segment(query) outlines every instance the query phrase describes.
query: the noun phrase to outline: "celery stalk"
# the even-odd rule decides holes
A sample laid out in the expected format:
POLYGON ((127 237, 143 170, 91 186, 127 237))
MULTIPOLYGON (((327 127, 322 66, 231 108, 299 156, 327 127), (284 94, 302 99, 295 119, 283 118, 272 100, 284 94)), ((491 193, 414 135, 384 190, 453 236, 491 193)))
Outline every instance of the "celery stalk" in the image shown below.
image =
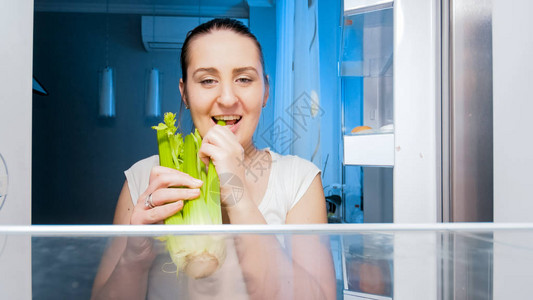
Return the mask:
MULTIPOLYGON (((199 159, 198 152, 201 146, 201 138, 197 130, 183 139, 180 134, 176 134, 175 119, 175 114, 165 112, 164 122, 152 128, 157 130, 157 135, 160 161, 160 165, 176 169, 186 173, 195 178, 201 179, 204 183, 198 199, 184 201, 184 205, 181 211, 165 220, 165 224, 182 225, 205 225, 222 224, 219 184, 218 176, 212 162, 210 162, 207 171, 205 164, 199 159)), ((225 260, 226 252, 224 239, 216 236, 169 236, 165 238, 170 256, 177 267, 177 274, 182 271, 194 278, 201 278, 209 276, 219 268, 225 260)), ((222 126, 226 123, 222 121, 222 126)))
POLYGON ((169 140, 169 136, 167 134, 164 130, 158 130, 157 133, 158 147, 159 151, 160 165, 163 166, 172 168, 176 168, 174 162, 172 158, 172 151, 169 140))

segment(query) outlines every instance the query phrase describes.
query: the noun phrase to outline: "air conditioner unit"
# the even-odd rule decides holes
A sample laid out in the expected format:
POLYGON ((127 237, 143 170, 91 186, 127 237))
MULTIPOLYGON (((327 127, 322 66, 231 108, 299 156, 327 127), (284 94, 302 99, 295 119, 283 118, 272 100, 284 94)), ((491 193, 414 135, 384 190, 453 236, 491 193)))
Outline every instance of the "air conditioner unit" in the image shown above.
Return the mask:
MULTIPOLYGON (((167 16, 142 16, 141 26, 142 28, 142 39, 144 46, 147 51, 177 51, 181 48, 188 32, 200 24, 214 18, 183 17, 167 16)), ((248 19, 237 19, 245 24, 244 25, 248 26, 248 19)))

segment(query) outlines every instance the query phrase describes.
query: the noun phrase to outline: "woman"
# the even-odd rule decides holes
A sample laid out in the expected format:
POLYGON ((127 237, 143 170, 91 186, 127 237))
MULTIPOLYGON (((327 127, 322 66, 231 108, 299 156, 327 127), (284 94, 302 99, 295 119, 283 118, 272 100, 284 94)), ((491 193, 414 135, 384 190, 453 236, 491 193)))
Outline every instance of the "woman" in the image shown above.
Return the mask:
MULTIPOLYGON (((223 223, 240 224, 299 224, 327 222, 324 196, 318 169, 312 163, 293 156, 281 156, 269 150, 259 150, 253 144, 252 137, 257 126, 262 108, 266 105, 269 93, 268 78, 265 74, 261 47, 254 35, 240 22, 229 19, 215 19, 199 26, 189 33, 183 45, 181 56, 182 76, 179 86, 183 102, 190 111, 195 126, 203 138, 199 154, 204 162, 212 161, 219 175, 228 174, 242 184, 240 193, 233 193, 235 183, 220 182, 223 223), (216 125, 217 120, 226 120, 226 126, 216 125), (258 160, 262 162, 260 172, 256 169, 258 160)), ((293 236, 287 243, 272 236, 243 235, 235 238, 234 251, 228 250, 227 262, 212 277, 224 286, 242 282, 246 298, 259 299, 291 298, 308 299, 331 299, 335 297, 335 277, 327 241, 322 243, 315 237, 293 236), (233 255, 238 267, 228 267, 233 255), (293 252, 288 256, 285 249, 293 252)), ((160 223, 181 209, 184 201, 192 201, 199 196, 199 187, 204 183, 178 171, 158 166, 157 155, 137 163, 126 171, 126 181, 119 197, 114 219, 114 224, 149 224, 160 223)), ((151 273, 157 253, 151 239, 141 238, 116 239, 105 253, 93 287, 93 298, 105 298, 144 299, 147 295, 153 297, 148 286, 155 282, 151 273)), ((238 286, 212 296, 218 299, 225 297, 235 298, 238 286)), ((180 288, 191 289, 192 283, 188 282, 180 288)))

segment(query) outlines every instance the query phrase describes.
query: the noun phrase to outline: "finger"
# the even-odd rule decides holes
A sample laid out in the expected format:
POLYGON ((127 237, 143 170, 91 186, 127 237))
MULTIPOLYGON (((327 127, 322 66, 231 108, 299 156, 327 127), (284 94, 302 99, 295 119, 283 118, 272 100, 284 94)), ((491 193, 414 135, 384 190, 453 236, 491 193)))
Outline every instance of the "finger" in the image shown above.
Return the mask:
POLYGON ((167 173, 171 173, 176 171, 178 171, 172 168, 162 166, 158 165, 155 166, 153 166, 152 169, 153 170, 157 172, 167 173))
POLYGON ((237 140, 235 133, 233 133, 230 129, 229 130, 230 126, 222 126, 218 125, 219 129, 218 132, 219 132, 224 136, 230 139, 234 139, 237 140))
MULTIPOLYGON (((154 200, 153 194, 157 191, 161 189, 166 189, 170 187, 176 188, 185 186, 191 188, 196 189, 202 186, 203 182, 200 180, 189 177, 178 176, 175 174, 159 174, 155 179, 151 179, 150 183, 146 190, 141 194, 137 200, 136 206, 141 206, 145 209, 149 208, 146 203, 150 200, 149 198, 152 194, 152 205, 157 206, 154 200)), ((175 201, 180 198, 174 198, 173 201, 175 201)))
POLYGON ((202 186, 203 183, 200 179, 196 179, 189 175, 178 171, 180 173, 158 173, 150 176, 150 183, 148 188, 149 194, 156 190, 161 188, 176 187, 181 187, 198 188, 202 186))
POLYGON ((223 158, 219 157, 222 153, 218 147, 212 144, 207 143, 203 142, 198 152, 198 155, 201 160, 207 165, 208 165, 210 160, 216 161, 223 158))
POLYGON ((151 169, 150 176, 150 180, 163 176, 173 176, 171 175, 179 176, 184 180, 188 180, 194 183, 192 185, 196 185, 200 183, 200 181, 199 181, 188 174, 185 173, 175 169, 159 166, 155 166, 151 169))
POLYGON ((178 201, 159 206, 152 208, 154 209, 149 209, 145 211, 145 216, 143 220, 143 224, 153 224, 158 223, 163 221, 167 218, 175 214, 183 208, 183 200, 178 201))
POLYGON ((179 188, 168 188, 164 189, 160 189, 155 191, 152 195, 152 206, 160 206, 169 203, 175 202, 179 200, 186 200, 195 199, 200 196, 200 189, 196 188, 195 189, 179 188))
POLYGON ((228 147, 240 145, 238 141, 236 136, 229 129, 219 125, 216 125, 210 129, 204 138, 203 143, 205 142, 213 144, 217 146, 224 147, 222 146, 228 147))
POLYGON ((228 152, 233 152, 237 153, 241 151, 238 150, 242 150, 242 147, 238 141, 237 137, 228 129, 224 128, 219 125, 217 125, 211 129, 210 129, 202 141, 202 145, 212 145, 217 147, 210 151, 211 156, 217 153, 228 152), (220 151, 225 150, 227 151, 220 151))
POLYGON ((155 259, 156 255, 153 250, 153 243, 151 238, 145 237, 128 237, 127 241, 126 248, 123 253, 123 258, 128 261, 145 264, 148 268, 151 264, 154 258, 155 259))
POLYGON ((153 166, 151 170, 151 174, 162 174, 166 173, 173 174, 181 173, 180 171, 172 168, 161 166, 153 166))

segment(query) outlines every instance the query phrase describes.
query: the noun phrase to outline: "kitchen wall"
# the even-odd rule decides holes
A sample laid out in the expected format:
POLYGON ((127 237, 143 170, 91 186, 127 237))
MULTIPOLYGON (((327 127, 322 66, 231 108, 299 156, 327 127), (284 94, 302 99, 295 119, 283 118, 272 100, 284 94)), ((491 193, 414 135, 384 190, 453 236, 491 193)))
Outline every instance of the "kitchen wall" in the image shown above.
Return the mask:
MULTIPOLYGON (((58 13, 36 12, 34 38, 34 74, 49 92, 49 96, 33 95, 33 125, 32 224, 107 224, 112 222, 117 199, 124 181, 123 171, 140 159, 158 153, 155 132, 149 128, 160 120, 144 118, 144 97, 147 72, 152 67, 159 68, 162 75, 162 111, 179 111, 180 100, 178 82, 181 72, 179 64, 179 53, 165 52, 146 52, 142 44, 140 30, 141 15, 77 13, 58 13), (106 66, 106 35, 108 35, 108 54, 109 65, 115 68, 116 94, 116 117, 112 119, 102 119, 98 117, 98 70, 106 66), (106 17, 109 30, 106 34, 106 17)), ((252 8, 250 26, 264 46, 266 64, 272 83, 275 69, 275 32, 271 32, 270 23, 275 21, 275 8, 252 8)), ((190 116, 186 110, 182 117, 185 131, 191 128, 190 116)), ((269 123, 268 106, 261 122, 269 123)))
POLYGON ((117 198, 124 180, 123 171, 139 159, 158 153, 154 131, 149 128, 158 121, 144 118, 144 100, 146 72, 153 66, 159 68, 163 78, 162 95, 162 111, 177 111, 180 99, 177 83, 180 70, 178 53, 149 53, 144 50, 141 39, 140 15, 109 15, 108 54, 109 65, 115 68, 116 94, 116 117, 112 119, 102 119, 98 117, 98 71, 106 66, 106 14, 65 13, 35 13, 34 50, 34 74, 49 92, 49 96, 33 96, 33 196, 32 223, 37 224, 62 224, 111 223, 117 198))

